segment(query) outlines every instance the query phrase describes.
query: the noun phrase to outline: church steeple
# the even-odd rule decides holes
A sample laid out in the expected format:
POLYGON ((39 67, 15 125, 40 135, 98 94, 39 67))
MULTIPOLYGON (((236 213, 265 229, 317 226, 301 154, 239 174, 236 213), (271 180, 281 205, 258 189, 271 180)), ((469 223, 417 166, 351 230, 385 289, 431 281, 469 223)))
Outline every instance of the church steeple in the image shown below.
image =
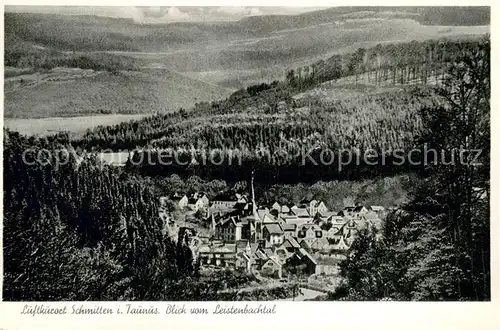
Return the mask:
POLYGON ((254 182, 254 174, 255 174, 254 170, 252 170, 251 175, 251 180, 250 184, 251 188, 251 196, 252 202, 253 214, 255 215, 257 212, 257 207, 255 199, 254 182))
POLYGON ((250 187, 251 191, 252 211, 254 219, 254 223, 253 238, 254 243, 256 243, 257 239, 261 239, 262 233, 262 221, 259 216, 257 210, 257 206, 255 198, 254 181, 255 172, 253 169, 251 173, 250 187))

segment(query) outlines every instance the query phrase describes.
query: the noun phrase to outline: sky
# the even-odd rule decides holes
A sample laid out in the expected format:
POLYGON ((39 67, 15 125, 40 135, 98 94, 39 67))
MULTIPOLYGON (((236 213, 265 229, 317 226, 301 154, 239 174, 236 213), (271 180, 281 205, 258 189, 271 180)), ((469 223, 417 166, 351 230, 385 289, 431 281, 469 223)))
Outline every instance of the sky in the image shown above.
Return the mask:
POLYGON ((5 12, 54 13, 72 15, 93 15, 120 18, 129 18, 138 23, 163 23, 185 21, 231 21, 240 19, 248 16, 271 15, 293 15, 315 10, 323 9, 325 7, 239 7, 235 6, 229 7, 111 7, 83 6, 5 6, 5 12))

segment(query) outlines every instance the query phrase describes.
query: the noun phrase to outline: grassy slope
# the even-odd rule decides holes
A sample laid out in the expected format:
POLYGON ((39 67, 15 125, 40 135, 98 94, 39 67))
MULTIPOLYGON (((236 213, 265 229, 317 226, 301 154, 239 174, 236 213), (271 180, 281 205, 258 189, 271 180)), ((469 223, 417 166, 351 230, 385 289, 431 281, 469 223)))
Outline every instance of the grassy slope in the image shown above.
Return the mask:
POLYGON ((8 118, 4 119, 4 127, 25 135, 33 135, 44 136, 54 134, 58 132, 67 131, 77 135, 82 134, 88 129, 94 128, 99 125, 116 125, 122 122, 134 120, 138 120, 144 117, 146 115, 118 115, 99 115, 89 116, 45 118, 37 119, 28 119, 8 118))
POLYGON ((228 95, 231 91, 218 86, 194 80, 167 70, 143 70, 139 72, 122 72, 117 75, 105 72, 87 72, 83 76, 80 69, 69 69, 67 70, 53 70, 46 74, 20 75, 6 80, 4 107, 4 117, 9 118, 35 118, 117 113, 126 114, 133 114, 159 112, 176 110, 180 107, 191 107, 197 101, 219 99, 228 95))

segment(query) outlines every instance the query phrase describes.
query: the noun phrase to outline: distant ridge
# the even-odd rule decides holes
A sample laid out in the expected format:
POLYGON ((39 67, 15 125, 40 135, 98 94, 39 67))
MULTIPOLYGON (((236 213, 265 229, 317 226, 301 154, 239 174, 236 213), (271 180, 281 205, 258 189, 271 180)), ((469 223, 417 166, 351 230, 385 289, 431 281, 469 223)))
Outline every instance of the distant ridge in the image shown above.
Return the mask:
POLYGON ((252 16, 243 18, 238 21, 218 22, 180 22, 164 24, 139 24, 130 19, 83 15, 38 14, 32 13, 5 13, 5 38, 16 37, 27 41, 34 42, 60 49, 95 50, 124 50, 138 51, 150 48, 155 44, 182 45, 202 42, 230 40, 253 37, 261 37, 276 31, 356 19, 399 19, 404 18, 413 20, 423 25, 464 26, 490 25, 490 7, 336 7, 327 9, 309 12, 297 15, 274 15, 252 16))

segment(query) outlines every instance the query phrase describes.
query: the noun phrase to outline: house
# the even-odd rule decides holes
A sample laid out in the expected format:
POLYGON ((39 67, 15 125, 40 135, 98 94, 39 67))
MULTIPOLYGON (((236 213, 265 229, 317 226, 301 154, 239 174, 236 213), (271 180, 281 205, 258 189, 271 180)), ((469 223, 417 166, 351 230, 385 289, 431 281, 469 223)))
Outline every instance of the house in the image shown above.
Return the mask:
POLYGON ((342 218, 337 215, 337 212, 322 211, 318 211, 315 215, 314 218, 313 223, 317 224, 320 227, 329 222, 332 217, 337 217, 342 218))
POLYGON ((242 239, 235 242, 236 250, 236 252, 243 252, 250 256, 252 254, 250 241, 246 239, 242 239))
POLYGON ((311 275, 315 273, 316 269, 317 262, 311 254, 305 250, 306 249, 301 248, 292 255, 287 261, 285 265, 285 269, 289 272, 294 274, 311 275))
POLYGON ((299 241, 304 240, 311 241, 318 238, 322 238, 323 237, 323 233, 322 229, 318 226, 314 224, 310 223, 312 224, 304 224, 298 227, 296 236, 299 241))
POLYGON ((293 252, 288 251, 285 247, 281 246, 280 246, 276 248, 274 252, 277 257, 278 255, 279 260, 283 263, 291 256, 293 252))
POLYGON ((252 260, 250 256, 247 253, 243 252, 236 252, 235 268, 241 270, 248 272, 251 272, 252 266, 252 260))
POLYGON ((336 215, 333 215, 328 218, 327 223, 329 223, 333 225, 339 224, 343 224, 342 225, 350 218, 348 217, 344 217, 336 215))
POLYGON ((347 241, 346 243, 346 240, 343 235, 341 235, 338 241, 333 244, 332 245, 332 249, 335 250, 348 250, 350 247, 350 243, 349 245, 347 241))
POLYGON ((296 225, 294 226, 300 225, 306 223, 307 219, 308 218, 300 218, 295 215, 282 215, 284 214, 280 215, 280 219, 285 223, 289 225, 296 225))
POLYGON ((265 224, 268 223, 278 223, 278 221, 275 216, 270 213, 269 209, 265 208, 263 209, 258 209, 257 212, 258 217, 261 222, 265 224))
POLYGON ((278 256, 271 256, 262 266, 261 271, 261 275, 276 278, 281 278, 282 276, 282 271, 283 265, 281 261, 278 256))
POLYGON ((358 205, 354 208, 353 213, 353 217, 359 217, 368 212, 370 211, 366 208, 367 207, 360 205, 358 205))
POLYGON ((312 252, 312 250, 307 240, 303 240, 299 242, 299 243, 301 247, 302 248, 308 252, 312 252))
POLYGON ((174 196, 172 196, 171 200, 177 204, 178 208, 183 209, 187 207, 188 203, 189 200, 187 196, 185 195, 174 194, 174 196))
POLYGON ((258 248, 252 253, 251 257, 252 261, 251 268, 255 270, 260 270, 264 264, 269 258, 263 251, 262 249, 258 248))
POLYGON ((200 265, 211 265, 221 267, 236 267, 236 250, 234 244, 215 244, 211 245, 204 245, 199 248, 198 253, 198 258, 200 262, 200 265))
POLYGON ((381 221, 377 213, 372 211, 369 211, 361 216, 361 218, 360 218, 363 223, 363 227, 359 228, 365 228, 369 229, 374 227, 378 229, 381 229, 381 221))
POLYGON ((280 225, 284 233, 284 238, 291 238, 295 237, 296 229, 297 225, 293 224, 281 223, 280 225))
POLYGON ((347 207, 343 210, 338 213, 338 215, 344 217, 344 216, 348 216, 356 218, 358 218, 369 211, 366 207, 358 204, 359 205, 347 207))
POLYGON ((325 204, 321 201, 317 204, 316 208, 317 212, 322 212, 324 213, 329 211, 325 204))
POLYGON ((322 201, 312 200, 304 200, 300 202, 301 207, 306 208, 308 211, 311 217, 315 216, 317 212, 327 212, 328 210, 326 206, 322 201))
POLYGON ((242 224, 236 217, 232 216, 216 224, 216 236, 221 238, 223 242, 234 242, 238 241, 242 239, 242 224))
POLYGON ((284 232, 282 228, 278 224, 274 223, 269 223, 264 225, 263 230, 263 238, 271 244, 274 245, 280 245, 283 243, 284 237, 284 232))
POLYGON ((279 247, 284 248, 289 252, 292 253, 301 248, 301 246, 297 241, 296 239, 292 237, 289 237, 285 239, 283 243, 283 244, 279 247))
POLYGON ((273 209, 279 211, 277 212, 281 211, 281 205, 277 202, 276 202, 270 207, 273 209))
POLYGON ((314 220, 313 219, 309 214, 308 210, 304 208, 300 208, 296 207, 297 208, 292 209, 289 214, 281 214, 280 217, 285 223, 290 224, 300 225, 306 223, 310 223, 314 220))
POLYGON ((328 239, 333 239, 338 238, 342 235, 341 230, 343 224, 341 225, 332 225, 329 230, 325 231, 325 237, 328 239))
POLYGON ((282 205, 280 211, 280 213, 285 214, 289 214, 290 212, 290 208, 286 205, 282 205))
POLYGON ((298 217, 305 218, 311 218, 311 216, 307 208, 298 208, 298 207, 294 209, 291 212, 298 217))
POLYGON ((250 201, 248 197, 246 195, 237 193, 235 195, 238 203, 248 203, 250 201))
POLYGON ((187 207, 194 211, 197 211, 201 209, 205 209, 209 207, 209 201, 208 197, 204 194, 194 193, 193 195, 188 198, 188 202, 187 207))
POLYGON ((385 210, 386 209, 382 206, 370 206, 369 208, 371 211, 379 213, 383 213, 385 210))
POLYGON ((326 251, 331 249, 330 244, 327 238, 325 237, 321 237, 323 238, 318 238, 308 243, 312 251, 326 251))
POLYGON ((226 192, 218 195, 214 198, 212 202, 211 207, 215 209, 232 209, 238 203, 246 203, 246 201, 242 197, 238 198, 237 195, 230 192, 226 192))

